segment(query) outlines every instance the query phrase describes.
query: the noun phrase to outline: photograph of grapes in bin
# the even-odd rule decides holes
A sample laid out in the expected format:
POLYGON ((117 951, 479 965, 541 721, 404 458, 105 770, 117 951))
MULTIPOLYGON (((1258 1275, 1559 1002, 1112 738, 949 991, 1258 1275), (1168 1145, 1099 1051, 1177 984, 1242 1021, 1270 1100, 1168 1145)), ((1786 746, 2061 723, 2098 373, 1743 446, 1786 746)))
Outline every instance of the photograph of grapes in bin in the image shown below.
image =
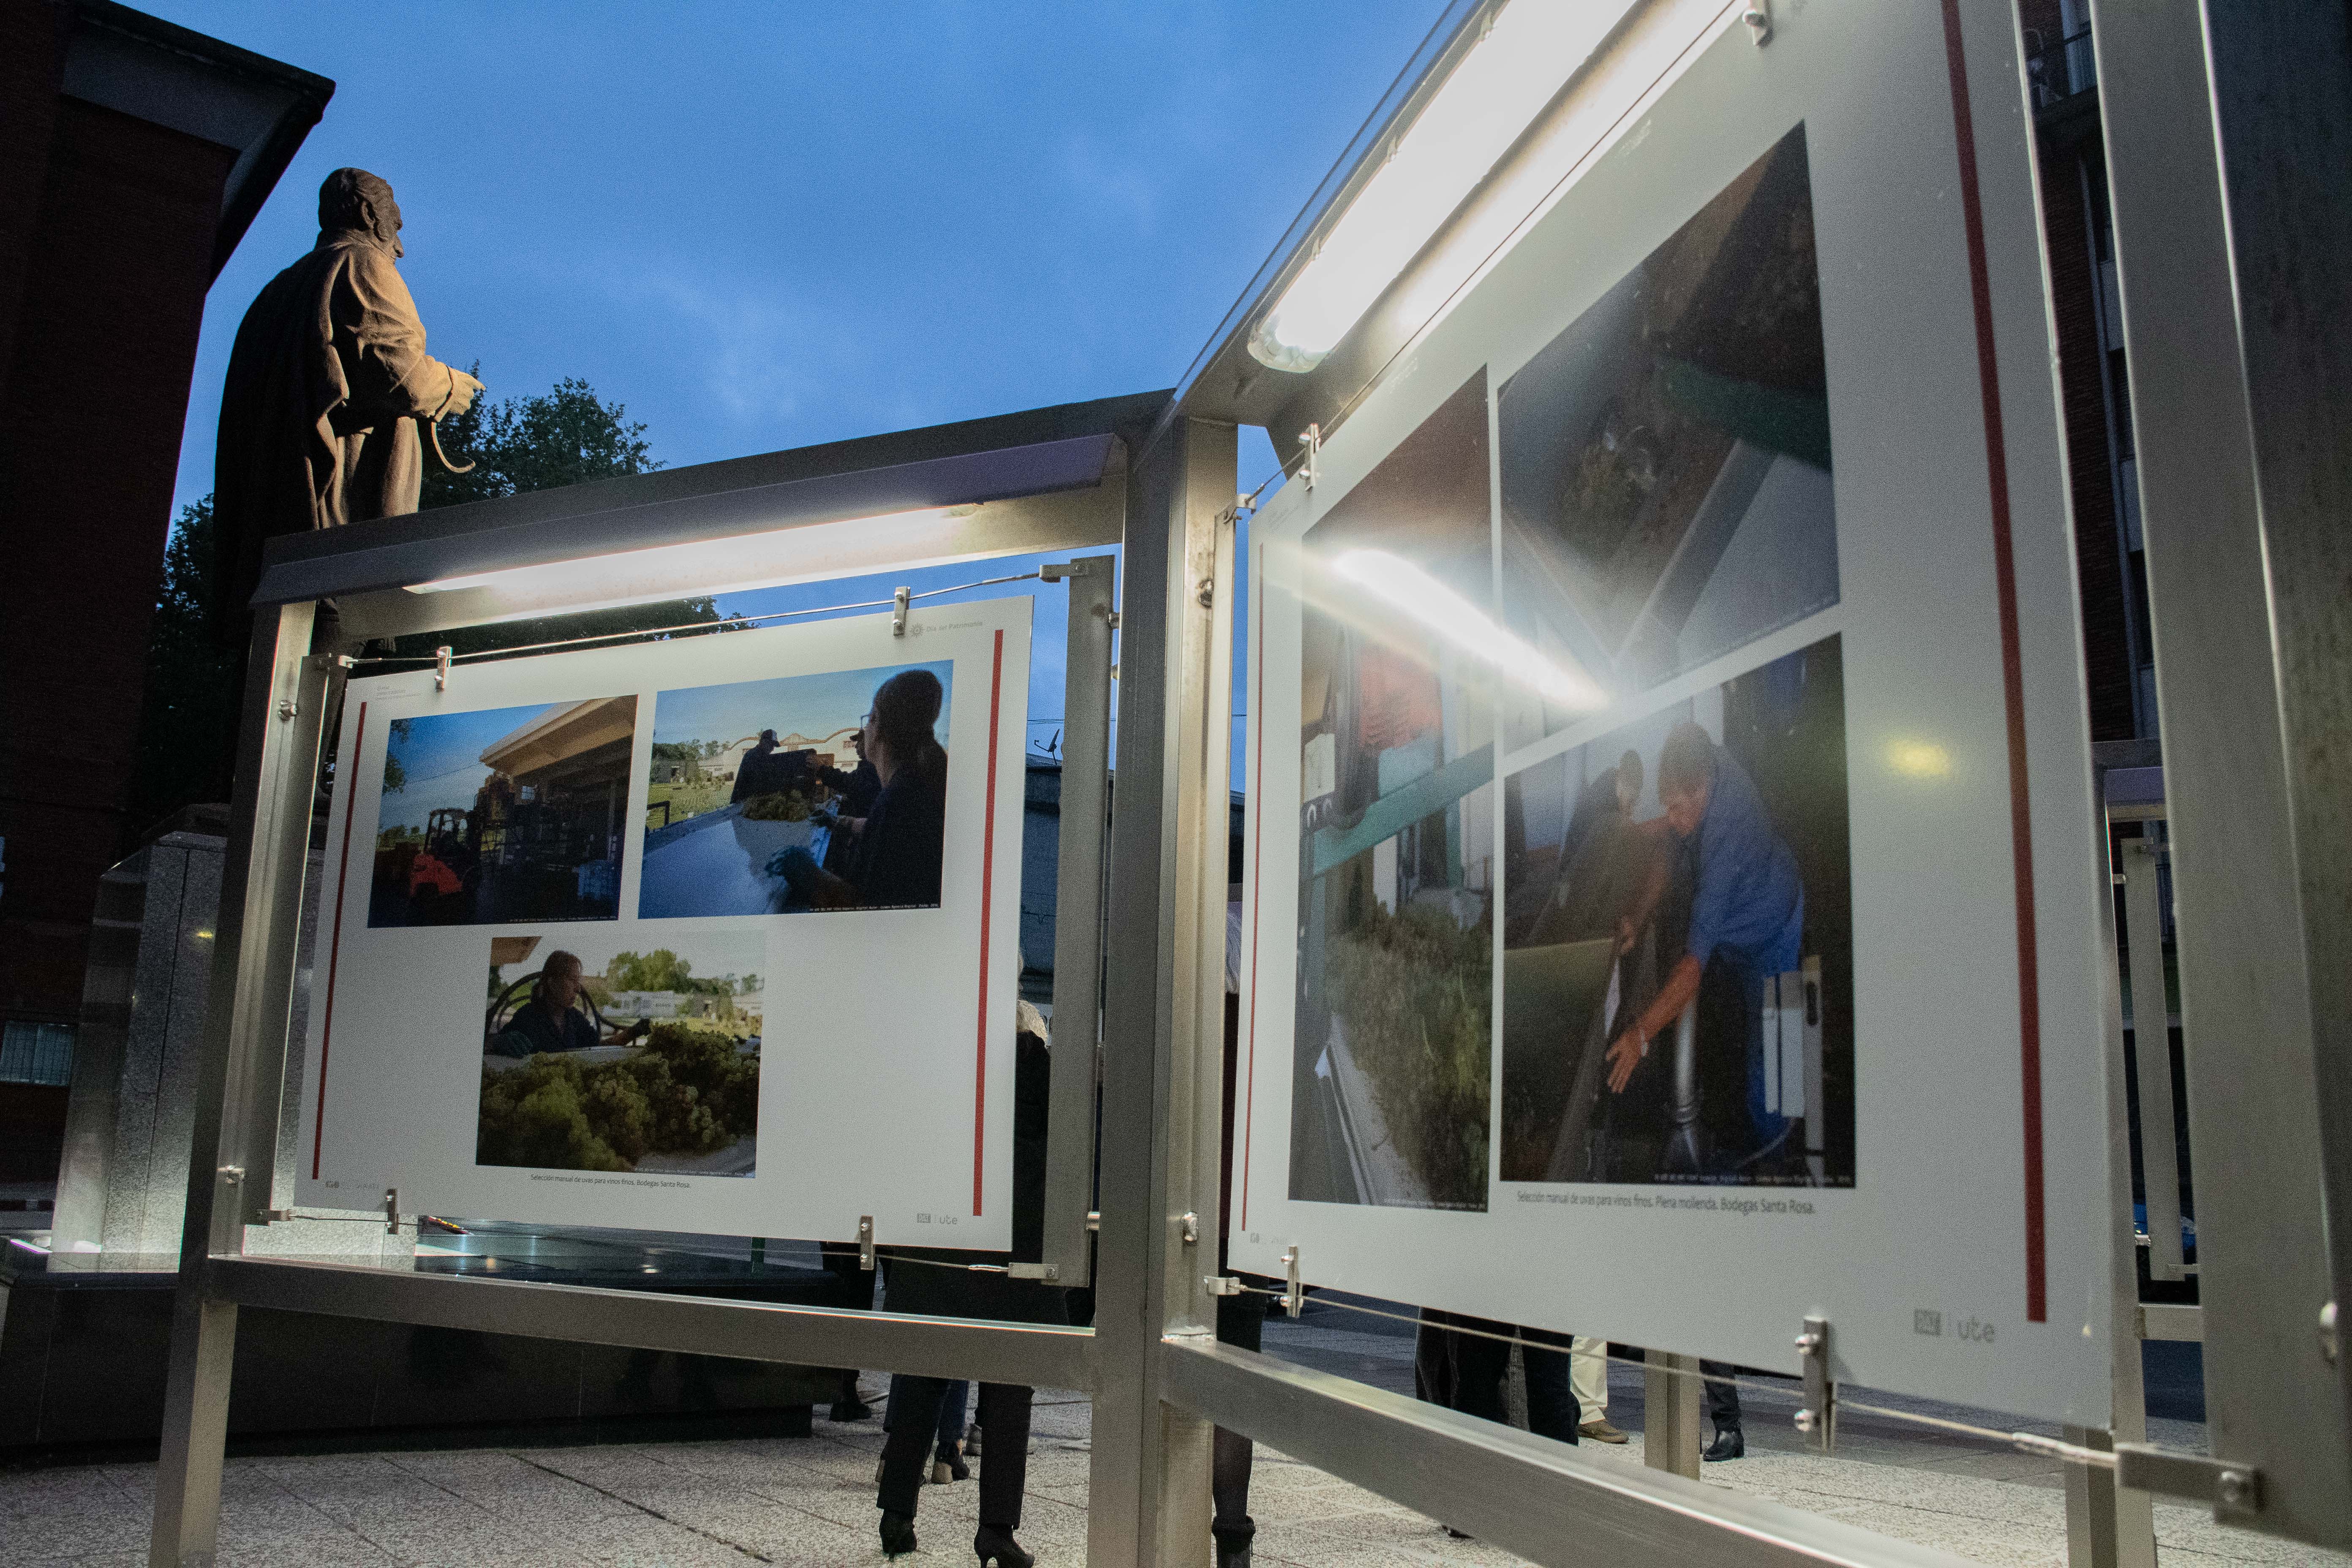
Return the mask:
POLYGON ((555 1169, 746 1176, 755 1173, 763 1005, 764 940, 754 933, 666 938, 668 944, 642 952, 560 933, 492 937, 481 1040, 481 1087, 477 1164, 555 1169))
POLYGON ((645 919, 938 906, 943 859, 952 660, 819 673, 660 692, 656 701, 638 912, 645 919))

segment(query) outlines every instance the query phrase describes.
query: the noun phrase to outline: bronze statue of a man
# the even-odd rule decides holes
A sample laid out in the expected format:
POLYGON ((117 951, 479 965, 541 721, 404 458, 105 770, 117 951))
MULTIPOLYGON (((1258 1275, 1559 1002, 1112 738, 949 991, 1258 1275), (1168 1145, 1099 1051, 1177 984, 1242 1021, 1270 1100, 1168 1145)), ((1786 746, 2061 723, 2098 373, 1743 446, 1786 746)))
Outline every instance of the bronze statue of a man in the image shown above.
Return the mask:
POLYGON ((329 175, 320 190, 320 237, 314 250, 274 278, 248 309, 235 340, 220 413, 215 469, 216 605, 223 642, 244 647, 247 606, 259 579, 264 542, 278 534, 412 512, 417 509, 424 468, 419 423, 466 411, 483 384, 425 353, 425 331, 394 262, 404 255, 401 212, 387 182, 361 169, 344 168, 329 175))

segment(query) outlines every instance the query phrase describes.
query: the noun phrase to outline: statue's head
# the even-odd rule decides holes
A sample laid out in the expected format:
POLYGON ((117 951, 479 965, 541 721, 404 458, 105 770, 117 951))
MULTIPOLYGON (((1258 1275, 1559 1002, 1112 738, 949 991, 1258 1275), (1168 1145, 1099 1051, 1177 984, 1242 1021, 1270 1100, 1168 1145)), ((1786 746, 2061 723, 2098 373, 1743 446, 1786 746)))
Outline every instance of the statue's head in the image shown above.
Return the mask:
POLYGON ((399 237, 403 220, 391 186, 382 178, 359 168, 341 168, 330 174, 320 186, 319 213, 321 233, 355 229, 373 236, 397 257, 405 253, 399 237))

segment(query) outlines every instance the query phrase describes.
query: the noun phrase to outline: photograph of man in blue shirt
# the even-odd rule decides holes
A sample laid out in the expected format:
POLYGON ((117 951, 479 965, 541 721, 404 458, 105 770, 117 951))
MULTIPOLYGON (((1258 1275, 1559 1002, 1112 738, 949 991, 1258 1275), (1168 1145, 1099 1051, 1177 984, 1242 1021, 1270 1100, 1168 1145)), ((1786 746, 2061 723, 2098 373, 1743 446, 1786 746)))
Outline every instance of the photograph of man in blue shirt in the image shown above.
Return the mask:
MULTIPOLYGON (((1662 817, 1654 820, 1693 858, 1694 889, 1685 950, 1649 1004, 1619 1033, 1607 1052, 1608 1088, 1622 1093, 1662 1031, 1669 1030, 1696 995, 1710 963, 1727 967, 1743 1000, 1748 1110, 1757 1149, 1766 1148, 1785 1131, 1785 1118, 1768 1105, 1761 1016, 1765 978, 1797 969, 1801 961, 1806 898, 1796 858, 1775 829, 1754 784, 1738 761, 1696 722, 1685 721, 1670 733, 1662 749, 1657 772, 1662 817)), ((1639 930, 1664 881, 1662 875, 1627 928, 1639 930)))

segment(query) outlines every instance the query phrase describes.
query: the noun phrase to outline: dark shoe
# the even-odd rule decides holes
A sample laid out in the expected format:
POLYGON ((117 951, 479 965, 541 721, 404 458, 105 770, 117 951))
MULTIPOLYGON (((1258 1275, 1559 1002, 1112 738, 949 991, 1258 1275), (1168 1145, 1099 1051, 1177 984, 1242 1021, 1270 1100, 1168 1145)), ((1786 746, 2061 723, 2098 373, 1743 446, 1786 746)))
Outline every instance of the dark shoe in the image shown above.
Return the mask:
POLYGON ((982 1568, 1033 1568, 1034 1556, 1022 1549, 1010 1530, 999 1525, 981 1524, 972 1542, 982 1568))
POLYGON ((1215 1540, 1215 1568, 1252 1568, 1252 1551, 1249 1540, 1231 1542, 1220 1537, 1215 1540))
POLYGON ((968 1480, 971 1473, 956 1444, 941 1443, 938 1448, 932 1468, 931 1479, 934 1485, 968 1480))
POLYGON ((1475 1539, 1468 1533, 1448 1525, 1444 1527, 1448 1536, 1453 1539, 1465 1541, 1475 1539))
POLYGON ((873 1415, 871 1407, 856 1397, 835 1400, 830 1408, 829 1418, 835 1423, 848 1423, 866 1419, 873 1415))
POLYGON ((1584 1439, 1606 1444, 1620 1445, 1628 1443, 1628 1435, 1610 1423, 1605 1417, 1597 1417, 1582 1423, 1580 1427, 1580 1435, 1584 1439))
POLYGON ((914 1516, 886 1510, 882 1512, 879 1527, 880 1542, 886 1557, 895 1557, 918 1551, 914 1516))
POLYGON ((1718 1462, 1744 1458, 1744 1437, 1742 1428, 1736 1426, 1717 1427, 1714 1444, 1701 1455, 1703 1460, 1718 1462))

